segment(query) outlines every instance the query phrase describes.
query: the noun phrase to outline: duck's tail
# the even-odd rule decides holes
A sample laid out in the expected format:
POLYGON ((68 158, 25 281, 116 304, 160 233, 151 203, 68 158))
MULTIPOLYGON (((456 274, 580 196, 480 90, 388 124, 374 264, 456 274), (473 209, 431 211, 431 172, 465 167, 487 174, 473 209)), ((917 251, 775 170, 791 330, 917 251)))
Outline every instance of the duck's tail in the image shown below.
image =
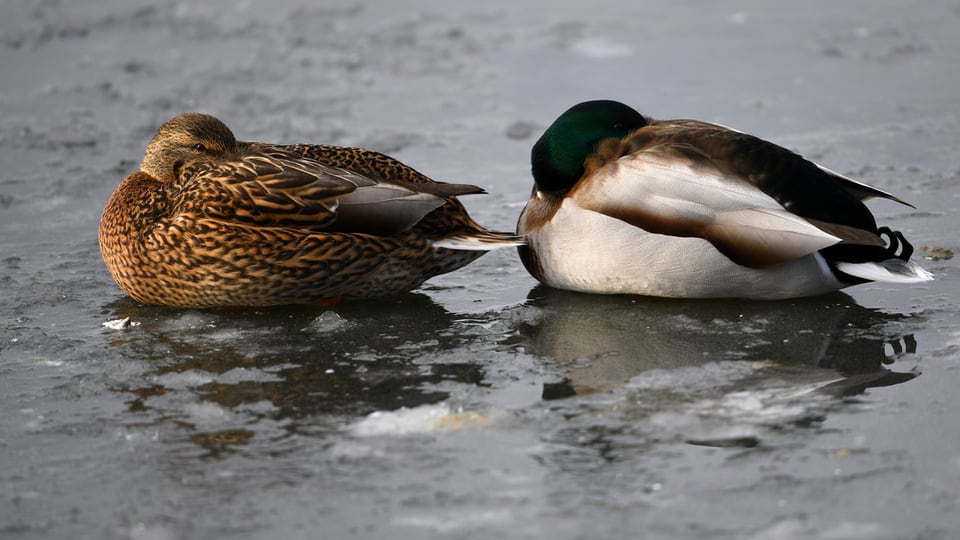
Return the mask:
POLYGON ((915 263, 896 258, 875 262, 862 262, 858 263, 844 262, 835 262, 836 269, 846 274, 865 280, 898 283, 915 283, 933 280, 934 275, 915 263))
POLYGON ((445 237, 434 241, 434 246, 447 249, 463 251, 488 251, 501 248, 527 245, 524 237, 516 234, 503 232, 483 230, 477 230, 467 233, 454 235, 445 237))
POLYGON ((897 283, 915 283, 934 280, 933 274, 909 260, 914 253, 914 249, 901 232, 892 230, 888 227, 880 227, 877 231, 877 236, 887 239, 887 244, 879 255, 873 260, 833 261, 834 266, 837 270, 852 277, 870 281, 875 281, 897 283))

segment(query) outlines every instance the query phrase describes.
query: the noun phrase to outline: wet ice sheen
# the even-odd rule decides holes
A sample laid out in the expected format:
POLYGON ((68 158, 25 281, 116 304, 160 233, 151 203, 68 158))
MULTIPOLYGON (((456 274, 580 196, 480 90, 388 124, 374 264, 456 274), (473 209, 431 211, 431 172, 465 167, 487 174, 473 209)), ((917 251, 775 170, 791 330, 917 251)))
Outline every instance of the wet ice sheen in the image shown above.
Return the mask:
POLYGON ((681 538, 719 540, 749 538, 952 538, 960 527, 960 435, 956 429, 960 364, 956 258, 923 261, 938 281, 915 287, 861 286, 844 295, 781 303, 685 302, 572 295, 536 287, 511 250, 488 254, 467 268, 432 280, 416 293, 335 307, 223 312, 171 310, 138 305, 122 295, 102 265, 96 239, 97 220, 111 191, 136 165, 158 124, 188 109, 216 114, 249 140, 375 145, 439 180, 483 185, 490 194, 463 198, 474 219, 492 228, 510 230, 530 191, 529 150, 541 130, 564 109, 583 99, 616 98, 656 117, 691 117, 720 122, 782 143, 831 167, 909 200, 918 210, 870 201, 879 219, 921 244, 956 251, 957 168, 958 10, 947 1, 915 6, 892 0, 777 4, 749 1, 717 7, 700 2, 438 2, 215 2, 203 6, 164 1, 34 2, 0 2, 0 150, 0 402, 0 532, 4 539, 325 538, 681 538))

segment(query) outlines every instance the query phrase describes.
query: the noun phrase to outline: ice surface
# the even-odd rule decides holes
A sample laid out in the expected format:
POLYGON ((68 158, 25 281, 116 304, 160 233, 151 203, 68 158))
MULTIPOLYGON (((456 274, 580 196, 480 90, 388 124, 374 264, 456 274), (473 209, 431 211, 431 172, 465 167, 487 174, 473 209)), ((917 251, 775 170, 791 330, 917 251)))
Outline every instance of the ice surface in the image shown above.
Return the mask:
POLYGON ((864 285, 829 297, 774 303, 665 301, 566 294, 536 286, 511 249, 488 254, 462 270, 432 279, 414 293, 332 306, 230 311, 169 309, 142 305, 124 296, 100 260, 96 230, 105 202, 122 178, 136 170, 149 139, 161 122, 194 109, 220 116, 242 140, 375 145, 435 179, 483 186, 489 194, 462 198, 473 219, 491 228, 512 230, 531 189, 530 146, 559 113, 583 99, 617 98, 656 118, 691 117, 718 122, 779 142, 834 169, 909 200, 918 210, 868 200, 879 221, 937 252, 956 251, 959 60, 956 2, 913 4, 890 0, 714 4, 702 2, 484 2, 345 0, 339 3, 109 0, 54 2, 11 0, 0 3, 0 311, 0 535, 6 538, 472 538, 952 538, 960 527, 959 431, 960 349, 956 259, 922 260, 938 280, 917 286, 864 285))

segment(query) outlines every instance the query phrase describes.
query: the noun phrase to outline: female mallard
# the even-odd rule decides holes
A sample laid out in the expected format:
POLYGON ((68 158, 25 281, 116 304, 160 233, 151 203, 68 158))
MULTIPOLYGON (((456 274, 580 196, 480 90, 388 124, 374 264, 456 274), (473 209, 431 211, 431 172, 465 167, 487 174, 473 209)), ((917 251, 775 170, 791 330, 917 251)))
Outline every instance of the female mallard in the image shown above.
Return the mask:
POLYGON ((877 196, 906 204, 891 195, 827 170, 773 143, 714 124, 690 120, 653 120, 616 101, 590 101, 574 106, 558 118, 534 145, 532 152, 533 193, 519 219, 518 230, 529 244, 518 248, 526 269, 541 282, 559 288, 584 292, 612 294, 618 293, 691 298, 732 297, 771 299, 810 296, 869 281, 911 283, 933 279, 931 274, 909 261, 913 249, 902 234, 878 225, 862 201, 877 196))
POLYGON ((516 235, 485 230, 470 218, 456 196, 484 191, 477 186, 437 183, 388 156, 363 149, 316 145, 279 145, 237 141, 226 125, 210 115, 187 113, 164 124, 150 142, 139 170, 126 178, 114 192, 103 213, 99 231, 100 251, 111 274, 123 290, 140 302, 177 307, 260 306, 325 302, 343 297, 371 297, 411 290, 431 277, 460 268, 491 249, 523 244, 516 235))

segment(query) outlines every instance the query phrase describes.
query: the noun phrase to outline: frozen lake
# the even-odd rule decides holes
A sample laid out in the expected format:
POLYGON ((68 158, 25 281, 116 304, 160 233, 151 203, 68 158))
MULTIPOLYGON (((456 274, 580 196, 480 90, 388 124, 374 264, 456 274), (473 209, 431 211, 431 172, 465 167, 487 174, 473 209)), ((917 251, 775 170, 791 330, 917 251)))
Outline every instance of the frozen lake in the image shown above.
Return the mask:
POLYGON ((74 2, 6 0, 0 6, 0 415, 0 537, 13 539, 440 538, 951 539, 960 536, 960 275, 957 264, 960 189, 960 4, 956 0, 812 2, 574 2, 306 1, 189 3, 112 0, 74 2), (140 306, 122 294, 101 263, 96 234, 100 212, 113 189, 138 163, 155 128, 181 112, 196 110, 220 116, 241 139, 364 146, 391 154, 437 180, 478 184, 490 193, 463 199, 475 219, 490 228, 512 230, 530 190, 529 149, 541 132, 562 111, 581 100, 615 98, 655 117, 689 117, 718 122, 776 141, 830 167, 909 200, 917 209, 880 201, 869 204, 881 223, 903 231, 937 281, 913 286, 865 285, 830 296, 789 302, 692 302, 579 295, 541 288, 523 269, 514 251, 504 249, 402 296, 323 309, 295 308, 243 312, 187 311, 140 306))

